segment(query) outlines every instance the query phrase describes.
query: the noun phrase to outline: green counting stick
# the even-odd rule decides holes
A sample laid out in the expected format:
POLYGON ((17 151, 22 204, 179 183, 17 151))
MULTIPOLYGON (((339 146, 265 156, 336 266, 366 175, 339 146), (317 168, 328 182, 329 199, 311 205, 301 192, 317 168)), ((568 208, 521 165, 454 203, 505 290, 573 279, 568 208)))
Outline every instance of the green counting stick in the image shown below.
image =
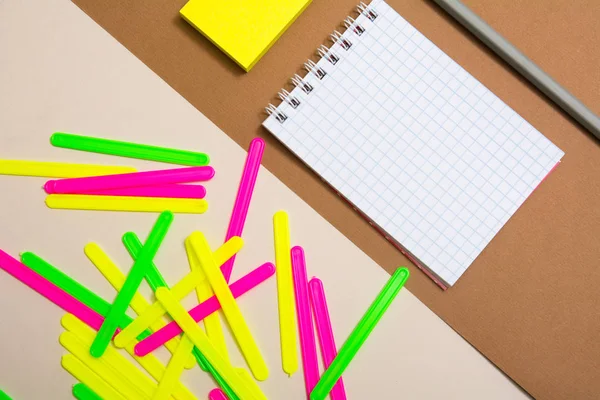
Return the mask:
MULTIPOLYGON (((137 235, 133 232, 128 232, 123 235, 122 240, 125 247, 134 261, 138 258, 140 252, 141 252, 143 245, 141 241, 137 235)), ((148 270, 147 273, 146 279, 148 283, 153 291, 160 287, 169 287, 156 265, 152 261, 148 270)))
POLYGON ((94 357, 101 357, 104 353, 118 327, 118 322, 125 314, 135 293, 136 293, 142 281, 145 277, 152 261, 158 250, 173 220, 173 214, 168 211, 164 211, 158 218, 147 239, 145 244, 138 257, 135 261, 121 289, 117 295, 90 349, 90 354, 94 357))
MULTIPOLYGON (((198 349, 194 346, 193 354, 201 368, 211 374, 217 383, 227 395, 230 400, 239 400, 238 396, 234 393, 228 385, 198 349)), ((133 260, 136 260, 143 246, 140 240, 136 234, 132 232, 125 233, 122 239, 123 243, 133 260)), ((153 291, 155 291, 160 287, 169 287, 158 269, 154 263, 152 263, 147 278, 147 280, 153 291)))
POLYGON ((384 314, 407 280, 409 276, 409 270, 405 268, 398 268, 386 284, 341 348, 338 354, 324 373, 319 381, 311 393, 310 400, 324 400, 328 395, 334 386, 384 314))
POLYGON ((4 392, 0 389, 0 400, 11 400, 13 399, 4 392))
POLYGON ((82 383, 78 383, 73 386, 72 391, 74 397, 79 400, 104 400, 94 392, 89 387, 82 383))
POLYGON ((203 153, 133 143, 64 133, 58 132, 52 135, 50 139, 51 144, 56 147, 99 153, 138 159, 148 160, 188 166, 204 166, 209 164, 209 158, 207 154, 203 153))
MULTIPOLYGON (((26 252, 21 254, 21 259, 22 263, 34 271, 90 308, 99 314, 105 317, 112 306, 108 302, 86 287, 67 275, 51 264, 32 252, 26 252)), ((132 318, 125 314, 119 322, 119 328, 123 329, 132 322, 132 318)), ((138 337, 142 339, 150 336, 151 332, 147 330, 138 337)))

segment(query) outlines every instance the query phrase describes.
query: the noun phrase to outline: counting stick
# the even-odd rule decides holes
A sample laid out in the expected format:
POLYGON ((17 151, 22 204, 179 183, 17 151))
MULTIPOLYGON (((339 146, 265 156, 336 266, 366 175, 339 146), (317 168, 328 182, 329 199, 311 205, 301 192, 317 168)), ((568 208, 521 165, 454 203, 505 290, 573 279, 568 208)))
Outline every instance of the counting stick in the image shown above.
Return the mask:
POLYGON ((0 160, 0 175, 10 175, 55 178, 72 178, 96 176, 129 173, 136 172, 135 168, 130 167, 77 164, 53 162, 47 162, 20 160, 0 160))
MULTIPOLYGON (((236 236, 241 237, 243 230, 253 192, 265 147, 264 139, 256 138, 251 141, 248 153, 237 194, 232 213, 225 240, 229 240, 232 237, 236 236)), ((227 282, 229 282, 235 260, 235 256, 226 263, 221 268, 227 282)))
POLYGON ((153 146, 113 140, 57 132, 51 136, 50 141, 53 146, 58 147, 91 152, 132 158, 176 164, 196 166, 209 164, 209 157, 203 153, 153 146))
POLYGON ((95 392, 83 383, 78 383, 73 385, 72 392, 73 396, 79 400, 104 400, 99 396, 95 392))
POLYGON ((273 218, 276 268, 277 286, 279 317, 281 346, 282 364, 283 370, 290 376, 296 372, 298 368, 297 339, 297 334, 295 300, 290 251, 291 247, 288 217, 287 213, 283 211, 278 211, 273 218))
MULTIPOLYGON (((265 263, 258 268, 252 271, 231 285, 231 291, 236 298, 246 293, 270 277, 275 273, 275 268, 273 264, 269 263, 265 263)), ((182 333, 181 328, 174 322, 172 322, 165 327, 139 343, 136 347, 136 354, 143 356, 156 349, 166 341, 182 333)), ((191 317, 198 323, 222 307, 216 297, 212 297, 189 311, 191 317)))
POLYGON ((118 321, 125 313, 133 297, 145 276, 151 262, 158 250, 173 220, 173 214, 170 212, 163 212, 160 216, 150 232, 138 259, 134 263, 125 282, 116 297, 110 310, 91 347, 90 352, 94 357, 98 357, 102 356, 117 328, 118 321))
POLYGON ((199 264, 206 276, 221 306, 229 325, 238 344, 254 376, 261 381, 266 380, 269 374, 268 369, 260 351, 223 275, 213 257, 209 246, 204 236, 201 232, 194 232, 189 238, 193 250, 199 262, 199 264))
POLYGON ((296 303, 299 334, 303 365, 303 369, 306 393, 308 398, 312 390, 319 380, 319 373, 318 362, 316 352, 316 345, 314 335, 314 330, 308 295, 308 287, 307 276, 304 252, 301 247, 295 246, 291 251, 296 303))
POLYGON ((112 175, 54 180, 47 181, 44 187, 45 191, 49 194, 73 194, 97 191, 130 188, 193 182, 210 180, 214 176, 215 170, 211 167, 191 167, 185 168, 151 171, 112 175))
POLYGON ((140 197, 115 196, 52 194, 47 196, 45 202, 48 207, 52 209, 62 209, 81 210, 104 211, 141 212, 162 212, 168 210, 174 213, 201 214, 205 212, 208 208, 208 203, 203 199, 196 199, 140 197))
MULTIPOLYGON (((228 357, 228 353, 223 329, 218 312, 216 312, 206 317, 203 321, 207 336, 224 357, 227 361, 228 357)), ((193 251, 190 239, 188 237, 185 241, 185 247, 189 265, 192 272, 196 272, 205 277, 205 275, 202 269, 194 251, 193 251)), ((208 281, 205 278, 200 284, 196 286, 196 292, 198 303, 200 303, 214 296, 213 291, 208 281)))

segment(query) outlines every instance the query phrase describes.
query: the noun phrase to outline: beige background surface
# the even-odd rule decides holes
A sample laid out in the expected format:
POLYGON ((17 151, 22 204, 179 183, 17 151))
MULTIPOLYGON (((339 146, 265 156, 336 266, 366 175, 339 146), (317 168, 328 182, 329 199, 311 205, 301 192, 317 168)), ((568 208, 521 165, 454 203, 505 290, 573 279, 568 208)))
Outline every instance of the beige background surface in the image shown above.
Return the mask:
MULTIPOLYGON (((518 211, 453 288, 444 293, 415 268, 409 287, 423 302, 479 350, 536 397, 543 399, 597 399, 600 390, 597 372, 600 368, 600 319, 598 315, 600 275, 598 241, 600 228, 600 182, 600 145, 449 18, 431 0, 387 0, 398 12, 567 153, 562 163, 518 211)), ((354 8, 358 0, 315 0, 248 75, 177 16, 186 0, 170 0, 149 3, 132 0, 73 0, 87 13, 241 146, 257 135, 266 138, 273 149, 265 157, 265 166, 387 271, 409 262, 262 128, 263 108, 309 57, 315 57, 315 50, 354 8)), ((465 0, 467 4, 596 112, 600 114, 600 2, 593 0, 465 0)))
MULTIPOLYGON (((0 44, 4 58, 0 76, 0 141, 1 157, 79 162, 115 163, 131 161, 52 148, 47 139, 55 129, 207 151, 218 174, 207 186, 210 211, 202 216, 178 216, 155 261, 171 284, 188 271, 182 241, 194 228, 204 230, 213 248, 222 243, 246 152, 72 4, 59 0, 37 0, 27 3, 9 0, 0 5, 0 44)), ((522 399, 527 397, 514 384, 421 303, 409 291, 404 289, 345 375, 349 398, 414 399, 522 399)), ((244 235, 246 245, 237 258, 234 279, 273 257, 271 219, 274 212, 284 207, 290 214, 293 243, 305 246, 310 277, 317 274, 325 283, 338 343, 343 341, 389 275, 263 167, 259 177, 244 235)), ((115 293, 86 259, 82 251, 85 244, 96 240, 126 272, 131 263, 119 240, 122 233, 130 229, 144 237, 157 217, 152 214, 87 212, 50 210, 44 206, 43 179, 0 176, 2 191, 0 214, 0 247, 14 256, 25 250, 34 251, 110 300, 115 293)), ((67 399, 73 379, 59 366, 63 350, 58 343, 62 311, 8 275, 0 271, 0 308, 4 322, 0 326, 0 387, 18 399, 67 399)), ((303 399, 304 393, 301 372, 288 379, 281 369, 275 283, 273 279, 239 301, 270 367, 271 377, 261 385, 270 399, 303 399)), ((191 389, 202 400, 213 386, 198 368, 184 376, 191 389)), ((229 348, 237 365, 245 365, 232 343, 229 348)), ((157 168, 153 163, 131 162, 139 168, 157 168)))

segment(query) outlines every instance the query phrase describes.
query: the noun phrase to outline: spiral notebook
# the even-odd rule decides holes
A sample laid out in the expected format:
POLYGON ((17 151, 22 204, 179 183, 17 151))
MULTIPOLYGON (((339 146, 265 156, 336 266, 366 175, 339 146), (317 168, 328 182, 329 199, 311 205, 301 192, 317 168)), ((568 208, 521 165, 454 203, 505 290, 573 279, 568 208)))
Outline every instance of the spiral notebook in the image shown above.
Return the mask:
POLYGON ((346 18, 344 34, 334 30, 330 49, 322 45, 318 50, 319 62, 310 60, 305 64, 306 76, 292 78, 293 90, 280 92, 281 105, 267 107, 268 117, 263 124, 267 129, 348 201, 394 244, 443 288, 453 285, 532 192, 558 163, 564 153, 405 20, 383 0, 374 0, 367 6, 362 2, 357 9, 358 16, 346 18))

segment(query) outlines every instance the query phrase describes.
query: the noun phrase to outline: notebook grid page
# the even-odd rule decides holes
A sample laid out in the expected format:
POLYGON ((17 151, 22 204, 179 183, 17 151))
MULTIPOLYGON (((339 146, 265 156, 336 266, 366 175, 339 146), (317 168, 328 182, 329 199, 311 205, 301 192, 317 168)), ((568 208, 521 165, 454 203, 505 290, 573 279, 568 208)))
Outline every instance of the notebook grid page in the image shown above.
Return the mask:
POLYGON ((359 37, 352 27, 341 35, 353 43, 347 51, 337 42, 330 51, 341 59, 334 65, 324 57, 316 64, 327 73, 322 80, 310 72, 304 79, 315 89, 307 95, 298 87, 290 93, 301 101, 296 110, 284 101, 277 109, 289 117, 281 123, 272 115, 263 124, 309 166, 388 234, 449 285, 454 283, 561 158, 564 153, 401 17, 383 1, 376 0, 370 6, 379 16, 372 22, 362 13, 355 22, 365 30, 359 37))

